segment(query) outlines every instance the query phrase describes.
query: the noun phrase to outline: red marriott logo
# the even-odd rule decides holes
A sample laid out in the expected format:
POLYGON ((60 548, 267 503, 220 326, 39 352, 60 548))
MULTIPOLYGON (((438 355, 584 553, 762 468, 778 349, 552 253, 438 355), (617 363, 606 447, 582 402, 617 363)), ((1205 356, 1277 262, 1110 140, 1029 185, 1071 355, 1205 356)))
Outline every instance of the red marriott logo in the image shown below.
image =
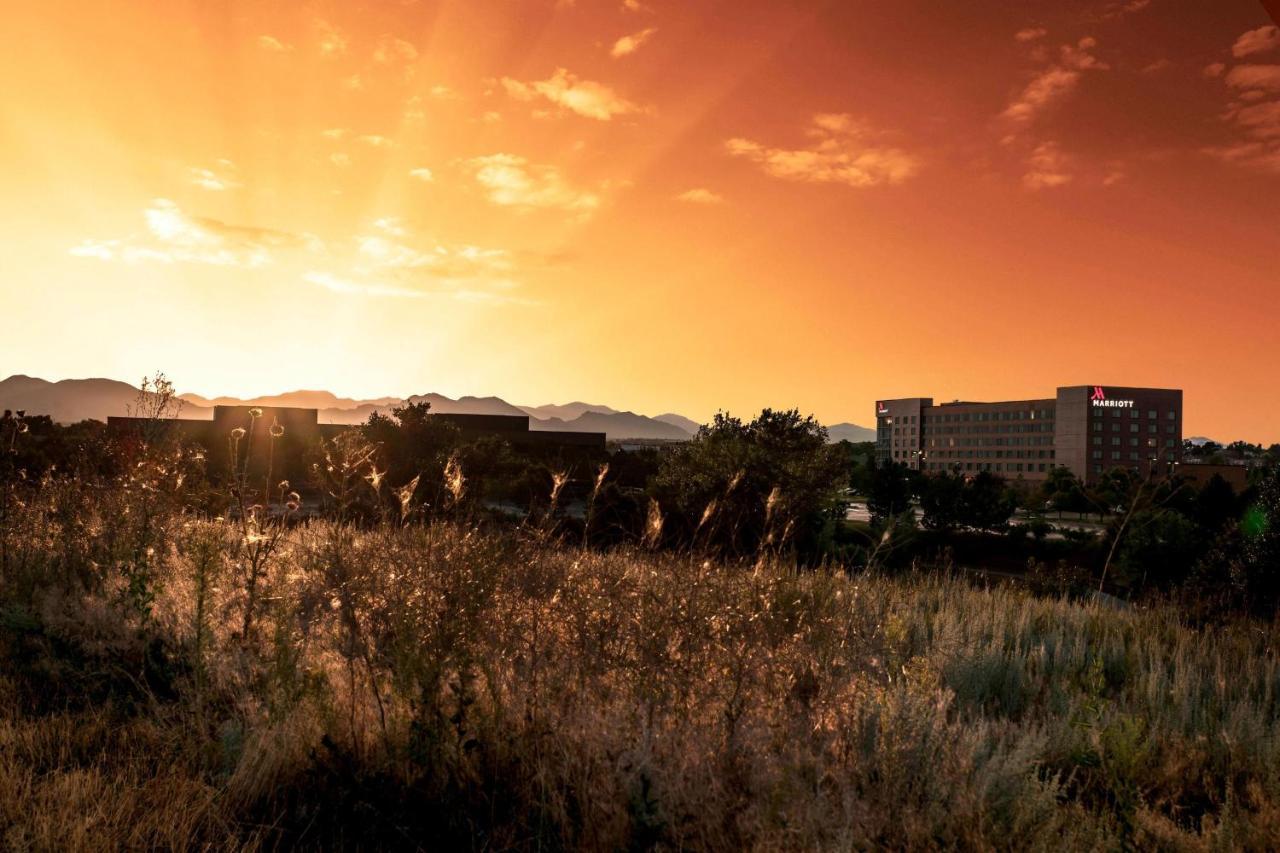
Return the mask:
POLYGON ((1107 400, 1102 386, 1094 386, 1091 400, 1100 401, 1107 400))

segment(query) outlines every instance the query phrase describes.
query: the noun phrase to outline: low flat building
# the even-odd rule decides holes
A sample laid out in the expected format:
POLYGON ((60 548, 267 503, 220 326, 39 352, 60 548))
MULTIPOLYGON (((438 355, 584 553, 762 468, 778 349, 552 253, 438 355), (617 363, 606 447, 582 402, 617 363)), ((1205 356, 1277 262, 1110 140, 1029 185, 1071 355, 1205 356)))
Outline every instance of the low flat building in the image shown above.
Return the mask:
POLYGON ((1158 473, 1172 474, 1182 459, 1182 390, 1093 385, 1058 387, 1054 397, 994 402, 957 401, 935 404, 932 398, 916 397, 876 401, 876 456, 878 464, 898 463, 922 472, 994 473, 1009 479, 1043 480, 1054 467, 1065 467, 1084 481, 1095 480, 1112 468, 1131 468, 1146 473, 1155 464, 1158 473))
MULTIPOLYGON (((264 473, 268 466, 276 476, 299 478, 306 477, 306 453, 323 439, 330 439, 360 427, 351 425, 319 423, 318 410, 305 408, 235 405, 214 407, 212 419, 177 419, 158 422, 144 418, 108 417, 108 427, 123 432, 162 428, 176 430, 183 439, 201 445, 208 451, 211 470, 225 470, 233 455, 242 461, 248 458, 251 474, 264 473), (232 436, 236 428, 246 431, 237 441, 232 436), (257 418, 251 415, 252 408, 261 411, 257 418), (272 434, 278 434, 278 441, 272 442, 272 434)), ((529 430, 529 416, 439 413, 430 416, 453 426, 465 442, 490 435, 503 440, 514 448, 539 456, 579 457, 583 454, 605 453, 606 438, 604 433, 529 430)))

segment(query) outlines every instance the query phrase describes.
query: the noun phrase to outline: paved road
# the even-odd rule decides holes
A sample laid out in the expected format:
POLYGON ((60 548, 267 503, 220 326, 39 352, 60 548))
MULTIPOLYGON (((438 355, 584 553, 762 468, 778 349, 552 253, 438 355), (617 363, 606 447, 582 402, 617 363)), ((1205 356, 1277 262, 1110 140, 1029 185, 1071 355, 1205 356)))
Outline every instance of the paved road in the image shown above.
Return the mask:
MULTIPOLYGON (((1061 538, 1063 531, 1071 529, 1088 531, 1097 534, 1105 530, 1106 525, 1099 522, 1095 519, 1067 517, 1060 519, 1055 516, 1046 516, 1045 520, 1049 523, 1055 534, 1049 534, 1054 538, 1061 538)), ((870 515, 865 503, 856 502, 850 505, 846 515, 846 520, 858 522, 870 522, 870 515)), ((1028 521, 1029 517, 1025 511, 1019 509, 1010 521, 1015 523, 1028 521)), ((922 510, 916 506, 912 508, 916 521, 920 522, 922 518, 922 510)))

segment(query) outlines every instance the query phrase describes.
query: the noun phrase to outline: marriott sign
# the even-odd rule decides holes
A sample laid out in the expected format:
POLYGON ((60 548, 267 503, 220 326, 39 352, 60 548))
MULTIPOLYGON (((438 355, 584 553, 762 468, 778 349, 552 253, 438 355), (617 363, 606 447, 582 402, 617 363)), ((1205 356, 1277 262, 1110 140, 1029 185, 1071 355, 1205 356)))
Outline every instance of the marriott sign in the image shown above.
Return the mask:
POLYGON ((1111 399, 1107 397, 1102 386, 1094 386, 1090 400, 1093 407, 1119 408, 1131 408, 1135 405, 1133 400, 1115 399, 1111 399))

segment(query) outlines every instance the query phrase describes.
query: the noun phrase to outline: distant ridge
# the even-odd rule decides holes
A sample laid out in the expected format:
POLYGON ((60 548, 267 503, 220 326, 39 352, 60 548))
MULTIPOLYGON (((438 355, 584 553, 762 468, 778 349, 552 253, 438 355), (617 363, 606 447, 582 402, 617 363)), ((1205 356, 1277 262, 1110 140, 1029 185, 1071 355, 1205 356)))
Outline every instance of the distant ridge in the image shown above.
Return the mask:
MULTIPOLYGON (((609 440, 637 439, 679 441, 690 439, 700 427, 697 421, 672 412, 652 417, 583 401, 535 406, 516 406, 497 396, 452 398, 435 393, 410 396, 411 401, 429 403, 433 412, 444 413, 529 416, 531 430, 560 430, 604 432, 609 440)), ((60 423, 94 420, 105 421, 108 416, 127 415, 137 399, 137 388, 125 382, 103 378, 71 379, 54 382, 21 374, 0 381, 0 409, 23 410, 31 414, 47 414, 60 423)), ((178 395, 183 402, 182 418, 211 419, 214 405, 247 405, 316 408, 321 423, 360 424, 375 412, 387 414, 405 401, 394 397, 359 399, 340 397, 326 390, 299 390, 244 399, 226 396, 208 397, 188 392, 178 395)), ((874 430, 843 422, 828 428, 830 440, 874 441, 874 430)))
POLYGON ((876 430, 846 422, 827 426, 829 440, 833 442, 846 441, 853 443, 876 441, 876 430))

